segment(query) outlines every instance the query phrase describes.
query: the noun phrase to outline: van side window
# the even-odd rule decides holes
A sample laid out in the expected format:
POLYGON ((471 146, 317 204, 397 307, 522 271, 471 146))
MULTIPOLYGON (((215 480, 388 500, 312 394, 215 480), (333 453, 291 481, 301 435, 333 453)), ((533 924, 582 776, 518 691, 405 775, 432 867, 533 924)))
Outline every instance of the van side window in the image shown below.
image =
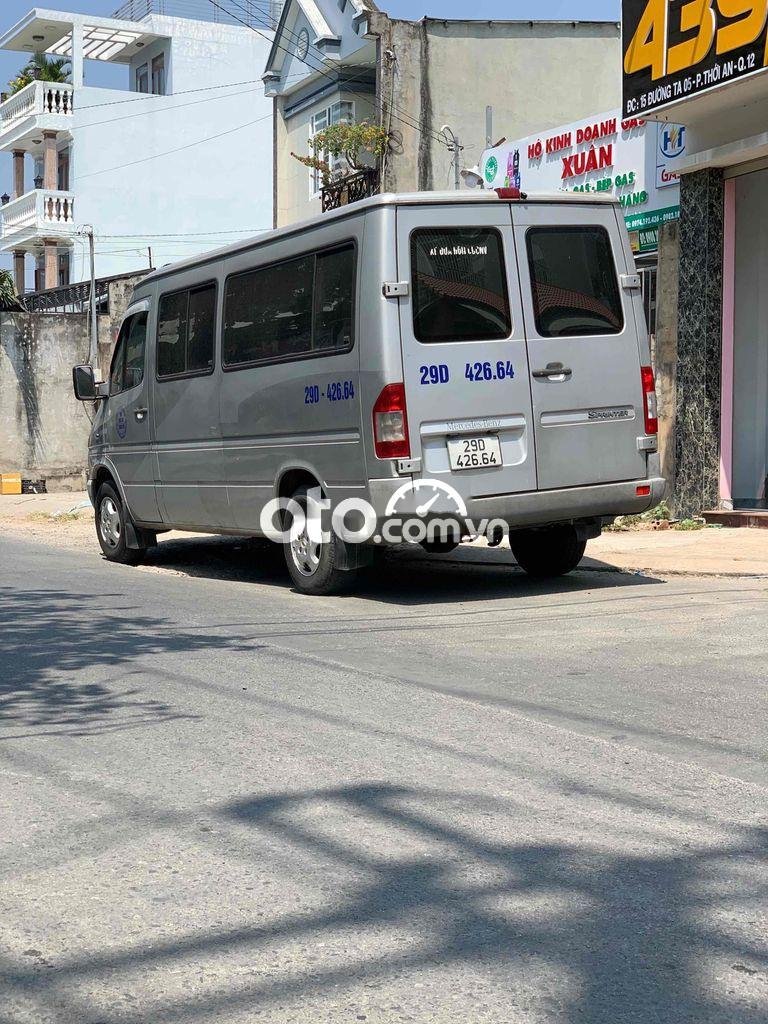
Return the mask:
POLYGON ((527 246, 535 321, 538 334, 543 337, 574 336, 589 336, 620 333, 623 328, 624 320, 611 244, 607 230, 598 226, 564 226, 528 229, 527 246))
POLYGON ((355 246, 349 245, 232 276, 226 283, 223 340, 223 363, 227 366, 275 362, 321 354, 347 351, 352 347, 355 280, 355 246))
POLYGON ((413 297, 413 325, 416 338, 424 343, 457 341, 504 339, 512 332, 502 241, 498 230, 487 228, 459 228, 437 229, 418 229, 411 234, 411 266, 413 297))
POLYGON ((113 356, 109 379, 109 394, 112 396, 138 386, 143 381, 146 343, 147 312, 140 312, 129 317, 123 322, 113 356))
POLYGON ((214 357, 215 316, 216 287, 213 283, 201 287, 167 294, 160 297, 158 309, 157 352, 157 377, 162 378, 212 372, 214 357))

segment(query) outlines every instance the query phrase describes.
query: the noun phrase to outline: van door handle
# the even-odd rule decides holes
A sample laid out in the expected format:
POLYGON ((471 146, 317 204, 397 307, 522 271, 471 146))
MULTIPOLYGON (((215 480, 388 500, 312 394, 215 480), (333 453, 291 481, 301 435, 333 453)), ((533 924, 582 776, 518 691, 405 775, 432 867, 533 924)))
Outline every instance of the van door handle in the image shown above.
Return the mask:
POLYGON ((559 378, 566 379, 572 375, 572 369, 564 366, 559 362, 548 363, 545 368, 532 370, 532 376, 537 379, 544 379, 559 378))
POLYGON ((134 409, 134 415, 137 421, 142 421, 146 416, 148 412, 148 408, 144 407, 145 408, 138 408, 134 409))

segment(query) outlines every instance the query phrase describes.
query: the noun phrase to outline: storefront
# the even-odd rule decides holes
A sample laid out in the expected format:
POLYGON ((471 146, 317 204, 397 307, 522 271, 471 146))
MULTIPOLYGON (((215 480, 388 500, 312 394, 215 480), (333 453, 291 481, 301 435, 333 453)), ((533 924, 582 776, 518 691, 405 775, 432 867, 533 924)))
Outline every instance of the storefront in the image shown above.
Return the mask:
POLYGON ((656 273, 659 226, 679 216, 679 180, 670 163, 685 150, 685 132, 680 126, 663 124, 637 117, 622 118, 620 110, 612 110, 535 135, 503 143, 484 152, 478 166, 486 188, 515 186, 529 192, 573 191, 615 196, 622 205, 638 269, 641 274, 649 331, 653 334, 655 327, 656 273))
POLYGON ((667 120, 685 124, 685 149, 670 165, 681 176, 679 285, 677 327, 676 489, 678 502, 687 514, 705 510, 738 510, 748 513, 768 509, 768 232, 768 126, 765 114, 768 101, 767 46, 768 0, 756 0, 728 19, 721 14, 721 5, 703 5, 700 23, 690 20, 689 6, 646 0, 623 0, 624 76, 622 117, 658 118, 661 130, 667 120))

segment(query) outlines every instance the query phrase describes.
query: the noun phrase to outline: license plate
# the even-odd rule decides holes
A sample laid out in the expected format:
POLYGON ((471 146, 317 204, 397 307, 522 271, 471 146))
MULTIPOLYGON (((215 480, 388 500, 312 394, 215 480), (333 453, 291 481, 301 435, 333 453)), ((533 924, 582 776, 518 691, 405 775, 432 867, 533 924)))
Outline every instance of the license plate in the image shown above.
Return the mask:
POLYGON ((453 439, 448 439, 447 443, 450 465, 452 470, 468 470, 472 469, 500 467, 502 462, 500 442, 497 436, 485 436, 464 437, 453 439))

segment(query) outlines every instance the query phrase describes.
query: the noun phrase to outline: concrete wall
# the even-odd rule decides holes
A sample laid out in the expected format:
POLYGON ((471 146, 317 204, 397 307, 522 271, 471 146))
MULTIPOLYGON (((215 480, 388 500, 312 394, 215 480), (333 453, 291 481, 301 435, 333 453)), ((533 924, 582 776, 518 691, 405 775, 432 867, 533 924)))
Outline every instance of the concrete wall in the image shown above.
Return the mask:
MULTIPOLYGON (((89 314, 20 314, 0 313, 0 472, 21 472, 24 477, 46 479, 49 490, 81 489, 84 485, 90 422, 88 418, 89 407, 75 400, 72 390, 72 367, 89 359, 89 314)), ((110 285, 110 313, 99 316, 99 363, 102 375, 106 376, 122 318, 130 300, 134 285, 142 276, 120 280, 110 285)))
POLYGON ((494 136, 519 138, 620 105, 620 78, 621 46, 619 25, 613 22, 445 21, 426 18, 419 22, 393 20, 379 13, 371 16, 371 30, 379 35, 379 98, 395 137, 395 151, 388 157, 383 191, 439 190, 453 187, 452 155, 430 133, 438 133, 443 124, 449 124, 461 140, 461 166, 473 166, 485 147, 485 108, 488 103, 494 107, 494 136), (405 125, 403 116, 419 125, 415 128, 405 125), (394 59, 381 58, 388 50, 394 54, 394 59))

